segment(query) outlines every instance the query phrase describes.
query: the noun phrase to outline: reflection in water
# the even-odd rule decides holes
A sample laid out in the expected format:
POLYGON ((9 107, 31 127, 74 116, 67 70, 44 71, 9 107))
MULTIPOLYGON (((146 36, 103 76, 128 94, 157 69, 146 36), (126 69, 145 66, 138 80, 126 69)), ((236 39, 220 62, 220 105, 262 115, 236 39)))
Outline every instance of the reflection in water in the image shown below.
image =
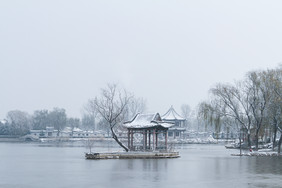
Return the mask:
MULTIPOLYGON (((65 147, 48 144, 49 147, 37 147, 41 144, 18 144, 0 143, 0 187, 6 188, 13 187, 67 187, 69 188, 76 187, 135 188, 152 188, 156 187, 167 188, 177 188, 192 187, 201 188, 238 187, 242 188, 257 187, 281 187, 282 183, 281 177, 282 175, 282 158, 276 157, 234 157, 229 154, 237 152, 237 150, 226 150, 222 145, 186 145, 179 149, 181 157, 176 159, 141 159, 129 160, 125 159, 105 160, 84 160, 84 152, 88 150, 84 147, 74 145, 65 147)), ((113 146, 109 147, 105 146, 95 147, 95 150, 105 151, 113 149, 113 146)))
POLYGON ((249 157, 244 159, 246 167, 247 165, 248 174, 250 174, 249 177, 251 183, 249 184, 255 187, 277 187, 281 188, 282 182, 282 158, 280 157, 249 157))
POLYGON ((144 174, 142 178, 145 180, 150 180, 151 178, 154 182, 158 182, 161 181, 161 180, 166 178, 167 165, 167 161, 170 159, 143 159, 142 161, 143 167, 142 171, 143 169, 144 174))
POLYGON ((149 172, 153 171, 152 172, 166 171, 167 167, 168 160, 172 160, 170 159, 127 159, 120 159, 122 160, 117 160, 119 161, 118 165, 123 164, 125 163, 127 168, 127 170, 131 171, 134 170, 138 169, 143 171, 145 172, 149 171, 149 172))
POLYGON ((127 160, 128 164, 127 162, 127 167, 129 170, 133 170, 133 160, 127 160))
POLYGON ((143 167, 143 171, 152 171, 156 172, 161 171, 166 171, 167 167, 167 161, 171 159, 143 159, 142 161, 143 167))
POLYGON ((281 165, 282 167, 282 161, 281 157, 254 157, 254 159, 252 161, 253 164, 250 164, 249 167, 253 172, 253 173, 260 174, 282 174, 282 170, 281 165))
POLYGON ((110 185, 123 184, 121 185, 125 186, 124 181, 128 182, 127 186, 130 185, 135 182, 142 182, 142 185, 146 186, 150 186, 148 182, 152 182, 153 184, 160 185, 163 180, 167 179, 167 171, 168 163, 170 159, 132 159, 128 160, 126 159, 122 159, 120 160, 112 160, 113 164, 111 170, 111 176, 110 181, 115 183, 110 185))

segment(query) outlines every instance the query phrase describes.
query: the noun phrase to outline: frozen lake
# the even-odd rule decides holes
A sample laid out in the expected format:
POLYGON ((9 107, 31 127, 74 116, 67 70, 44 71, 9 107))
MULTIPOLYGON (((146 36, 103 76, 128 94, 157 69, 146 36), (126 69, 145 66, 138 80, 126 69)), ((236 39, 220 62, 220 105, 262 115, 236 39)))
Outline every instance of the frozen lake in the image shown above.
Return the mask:
MULTIPOLYGON (((152 187, 173 188, 191 187, 202 188, 237 187, 241 188, 250 187, 282 187, 282 158, 272 157, 234 157, 229 154, 239 152, 235 150, 226 150, 223 145, 186 145, 178 147, 181 157, 176 159, 149 159, 143 160, 139 159, 131 160, 122 159, 110 160, 84 160, 84 152, 89 151, 81 144, 70 144, 64 145, 31 143, 0 143, 0 188, 20 188, 57 187, 61 187, 70 188, 74 187, 117 188, 148 188, 152 187)), ((97 143, 93 151, 116 151, 121 149, 114 146, 105 144, 97 143)))

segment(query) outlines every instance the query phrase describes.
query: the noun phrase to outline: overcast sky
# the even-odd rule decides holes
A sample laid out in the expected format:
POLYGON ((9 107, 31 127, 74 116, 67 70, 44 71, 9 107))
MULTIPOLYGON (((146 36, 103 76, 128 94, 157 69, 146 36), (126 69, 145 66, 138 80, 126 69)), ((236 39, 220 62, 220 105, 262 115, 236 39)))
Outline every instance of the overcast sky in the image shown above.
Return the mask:
POLYGON ((172 104, 180 113, 180 106, 184 103, 194 107, 201 101, 207 99, 209 88, 220 82, 231 82, 242 79, 247 71, 277 67, 282 60, 282 1, 252 0, 254 1, 238 0, 234 1, 204 0, 191 1, 185 0, 168 1, 162 0, 123 1, 91 0, 76 1, 66 0, 25 1, 3 0, 0 5, 0 119, 4 119, 8 111, 17 109, 31 113, 35 110, 57 107, 65 108, 69 116, 80 117, 83 104, 90 98, 94 98, 107 83, 118 83, 139 97, 147 99, 148 111, 165 113, 172 104))

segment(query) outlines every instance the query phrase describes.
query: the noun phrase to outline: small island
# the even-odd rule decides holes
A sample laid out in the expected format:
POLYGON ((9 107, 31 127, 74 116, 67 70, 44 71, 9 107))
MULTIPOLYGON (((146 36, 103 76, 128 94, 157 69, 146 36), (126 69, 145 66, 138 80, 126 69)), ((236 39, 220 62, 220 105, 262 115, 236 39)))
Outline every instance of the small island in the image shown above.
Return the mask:
MULTIPOLYGON (((170 151, 167 144, 168 134, 168 128, 173 126, 175 123, 163 121, 158 113, 154 114, 138 114, 130 121, 123 123, 124 128, 126 128, 128 133, 127 135, 128 145, 126 152, 121 152, 99 153, 86 153, 85 155, 86 159, 132 159, 165 158, 175 158, 179 157, 179 152, 170 151), (134 137, 133 139, 134 134, 139 134, 143 135, 143 142, 142 140, 143 145, 138 147, 134 145, 134 137)), ((124 145, 122 147, 126 148, 124 145)))

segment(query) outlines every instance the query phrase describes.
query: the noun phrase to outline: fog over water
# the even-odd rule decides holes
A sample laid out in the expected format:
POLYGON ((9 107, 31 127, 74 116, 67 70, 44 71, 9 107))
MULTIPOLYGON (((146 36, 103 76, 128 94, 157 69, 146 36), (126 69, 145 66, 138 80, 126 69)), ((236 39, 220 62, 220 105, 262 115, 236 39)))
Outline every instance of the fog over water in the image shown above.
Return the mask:
POLYGON ((36 1, 29 0, 23 1, 0 1, 0 107, 0 119, 4 119, 8 111, 17 109, 31 113, 38 109, 51 109, 55 107, 65 108, 68 115, 80 117, 82 105, 90 98, 96 97, 101 87, 110 82, 118 83, 137 96, 147 99, 148 111, 164 113, 173 104, 177 111, 184 102, 194 107, 202 100, 207 98, 209 88, 218 82, 231 82, 242 78, 247 71, 259 69, 274 68, 282 61, 282 22, 281 1, 259 1, 255 0, 245 1, 241 0, 234 2, 220 0, 188 1, 184 0, 174 1, 150 1, 146 0, 141 2, 129 1, 89 1, 60 0, 36 1))

